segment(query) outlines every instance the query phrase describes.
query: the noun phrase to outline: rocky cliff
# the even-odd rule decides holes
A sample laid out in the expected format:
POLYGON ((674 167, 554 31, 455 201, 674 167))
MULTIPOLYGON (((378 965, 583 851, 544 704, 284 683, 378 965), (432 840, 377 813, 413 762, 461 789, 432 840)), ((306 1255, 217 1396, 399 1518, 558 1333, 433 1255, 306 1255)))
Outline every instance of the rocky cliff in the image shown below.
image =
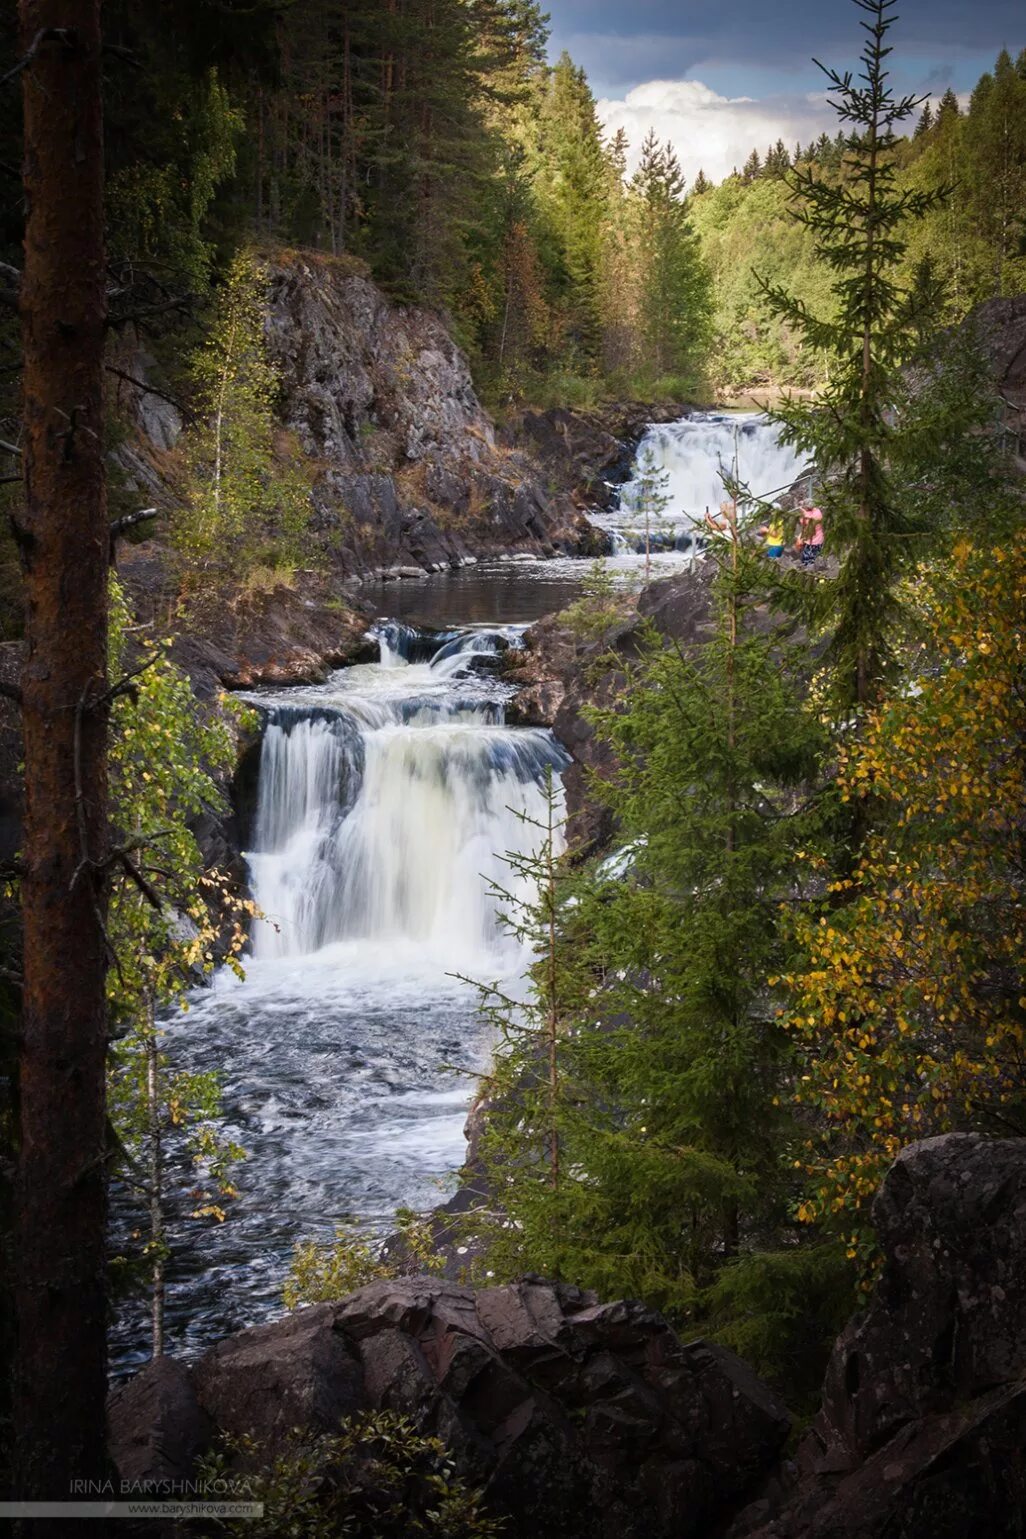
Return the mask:
POLYGON ((252 1437, 270 1454, 293 1427, 319 1432, 368 1407, 399 1411, 445 1440, 461 1473, 483 1487, 490 1510, 506 1518, 508 1539, 605 1539, 799 1539, 1021 1539, 1026 1524, 1026 1141, 957 1134, 913 1144, 902 1153, 881 1187, 873 1213, 886 1263, 866 1311, 855 1316, 837 1343, 826 1378, 821 1411, 791 1458, 783 1455, 789 1420, 778 1398, 729 1352, 701 1341, 683 1342, 659 1316, 633 1302, 604 1303, 578 1289, 535 1279, 476 1291, 434 1276, 374 1283, 353 1295, 232 1336, 192 1364, 160 1359, 115 1392, 111 1404, 112 1451, 122 1478, 137 1481, 182 1480, 219 1430, 252 1437))
MULTIPOLYGON (((293 251, 268 261, 267 342, 282 383, 278 411, 282 427, 304 455, 311 480, 310 568, 293 587, 250 594, 190 613, 191 640, 181 655, 201 690, 310 678, 356 654, 365 625, 358 593, 362 578, 409 577, 506 553, 592 552, 596 535, 581 511, 591 483, 584 462, 604 465, 629 456, 629 445, 595 422, 578 421, 579 460, 554 455, 551 447, 567 442, 566 413, 539 416, 536 433, 498 435, 473 390, 469 364, 437 314, 392 303, 352 261, 293 251)), ((157 361, 144 347, 122 339, 113 360, 112 395, 123 430, 111 454, 116 513, 152 506, 159 518, 136 527, 132 543, 122 544, 119 564, 142 620, 166 616, 170 596, 165 544, 176 511, 182 435, 189 425, 185 407, 174 400, 157 361)), ((624 408, 617 417, 627 430, 644 414, 624 408)))
POLYGON ((435 313, 396 305, 348 263, 307 254, 279 258, 271 265, 267 337, 283 382, 282 419, 319 470, 314 487, 315 527, 352 571, 442 568, 485 554, 520 551, 542 555, 580 548, 591 532, 568 496, 550 494, 537 465, 515 445, 499 443, 492 423, 476 398, 467 361, 435 313))

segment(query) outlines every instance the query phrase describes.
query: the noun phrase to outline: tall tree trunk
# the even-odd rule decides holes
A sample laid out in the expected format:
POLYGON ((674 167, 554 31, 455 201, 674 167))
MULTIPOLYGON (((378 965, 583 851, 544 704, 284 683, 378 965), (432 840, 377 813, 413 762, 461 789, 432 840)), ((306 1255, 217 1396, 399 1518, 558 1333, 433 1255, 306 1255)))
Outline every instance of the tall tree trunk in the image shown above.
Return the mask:
MULTIPOLYGON (((108 532, 102 440, 102 360, 105 320, 100 0, 20 0, 25 146, 24 183, 28 207, 21 303, 24 356, 25 518, 15 527, 24 566, 27 653, 22 682, 25 762, 24 1011, 19 1080, 20 1140, 16 1204, 16 1484, 23 1499, 67 1500, 73 1478, 98 1479, 105 1473, 105 1149, 106 965, 104 861, 107 847, 106 690, 108 532)), ((60 1519, 32 1524, 32 1536, 67 1533, 60 1519)))

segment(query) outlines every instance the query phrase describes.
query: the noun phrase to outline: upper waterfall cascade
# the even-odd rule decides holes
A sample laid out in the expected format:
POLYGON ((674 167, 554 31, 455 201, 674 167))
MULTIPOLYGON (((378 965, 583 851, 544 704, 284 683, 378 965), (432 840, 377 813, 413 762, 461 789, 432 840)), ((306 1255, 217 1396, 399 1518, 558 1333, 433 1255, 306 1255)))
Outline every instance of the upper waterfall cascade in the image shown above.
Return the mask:
POLYGON ((672 423, 649 426, 638 447, 632 474, 621 490, 620 507, 612 513, 593 515, 594 521, 609 534, 614 551, 644 550, 643 511, 640 507, 640 469, 647 459, 665 476, 666 508, 651 518, 648 539, 652 550, 694 551, 700 546, 705 510, 716 511, 727 494, 723 474, 733 475, 736 456, 739 481, 753 495, 771 501, 800 478, 806 468, 802 455, 780 440, 780 429, 763 414, 704 411, 672 423))
MULTIPOLYGON (((529 854, 540 838, 536 825, 545 820, 545 771, 559 772, 566 758, 548 731, 505 726, 503 686, 474 672, 479 662, 520 641, 518 629, 457 631, 430 638, 393 622, 381 622, 374 631, 381 653, 380 664, 343 670, 319 688, 291 692, 286 702, 267 701, 250 864, 254 898, 268 920, 255 929, 256 958, 308 956, 336 942, 363 940, 426 948, 443 966, 502 948, 502 933, 493 888, 511 886, 506 854, 529 854)), ((513 901, 531 896, 514 885, 513 901)))

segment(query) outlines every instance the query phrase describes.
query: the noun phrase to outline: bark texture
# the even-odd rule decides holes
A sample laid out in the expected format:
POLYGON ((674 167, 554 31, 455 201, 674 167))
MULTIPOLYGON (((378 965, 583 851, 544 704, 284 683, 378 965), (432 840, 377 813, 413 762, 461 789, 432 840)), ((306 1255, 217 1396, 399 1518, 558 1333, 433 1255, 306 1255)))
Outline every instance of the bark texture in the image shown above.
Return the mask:
MULTIPOLYGON (((24 566, 27 646, 22 683, 25 757, 24 1014, 19 1083, 20 1142, 17 1196, 17 1345, 15 1393, 17 1484, 22 1498, 68 1500, 71 1480, 103 1478, 105 1370, 105 1010, 104 859, 106 851, 106 634, 108 535, 102 450, 102 360, 105 320, 100 0, 20 0, 27 220, 21 302, 24 353, 25 511, 15 526, 24 566)), ((33 1536, 67 1531, 59 1520, 32 1523, 33 1536)))

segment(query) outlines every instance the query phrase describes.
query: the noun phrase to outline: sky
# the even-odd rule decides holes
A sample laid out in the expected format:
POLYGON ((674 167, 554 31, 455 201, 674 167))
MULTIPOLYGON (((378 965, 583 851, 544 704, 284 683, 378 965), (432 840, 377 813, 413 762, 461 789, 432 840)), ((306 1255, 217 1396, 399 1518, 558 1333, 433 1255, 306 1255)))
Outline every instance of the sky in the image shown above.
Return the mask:
MULTIPOLYGON (((648 128, 673 142, 690 181, 701 167, 715 181, 742 165, 753 145, 761 150, 779 137, 790 147, 839 126, 826 98, 824 78, 810 56, 841 70, 856 67, 864 35, 858 26, 863 14, 851 0, 792 0, 784 6, 767 0, 546 0, 552 34, 550 50, 553 59, 565 48, 587 72, 606 129, 626 128, 635 155, 648 128)), ((898 0, 891 64, 896 88, 939 96, 950 84, 961 96, 968 92, 1004 45, 1015 55, 1026 45, 1026 5, 1014 0, 898 0)))

